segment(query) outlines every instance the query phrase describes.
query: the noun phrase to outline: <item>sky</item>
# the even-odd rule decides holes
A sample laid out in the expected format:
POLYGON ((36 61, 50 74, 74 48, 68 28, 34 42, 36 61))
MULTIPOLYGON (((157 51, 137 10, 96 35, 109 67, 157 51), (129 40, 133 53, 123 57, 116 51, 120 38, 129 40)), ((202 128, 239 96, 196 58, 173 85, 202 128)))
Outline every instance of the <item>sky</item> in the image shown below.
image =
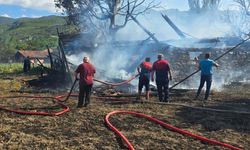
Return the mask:
MULTIPOLYGON (((166 8, 164 9, 172 9, 187 10, 189 9, 188 4, 188 0, 157 0, 155 1, 160 1, 163 6, 164 7, 166 8)), ((235 0, 221 0, 221 9, 224 10, 231 9, 235 9, 235 4, 233 4, 233 1, 235 0)))
MULTIPOLYGON (((32 18, 38 17, 52 15, 60 15, 61 13, 55 8, 54 4, 54 0, 0 0, 0 16, 11 17, 11 18, 30 17, 34 17, 32 18)), ((155 3, 161 2, 161 7, 165 9, 171 9, 188 10, 188 0, 154 0, 157 2, 155 3)), ((232 4, 234 0, 222 0, 222 4, 221 9, 234 9, 235 5, 232 4)))

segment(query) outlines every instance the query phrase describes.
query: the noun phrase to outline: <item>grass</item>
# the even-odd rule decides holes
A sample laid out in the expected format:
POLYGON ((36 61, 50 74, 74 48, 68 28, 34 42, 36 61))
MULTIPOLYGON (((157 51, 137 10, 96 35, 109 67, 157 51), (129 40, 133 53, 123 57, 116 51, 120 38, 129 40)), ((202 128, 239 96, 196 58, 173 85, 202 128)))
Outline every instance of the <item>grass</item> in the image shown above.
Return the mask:
MULTIPOLYGON (((9 75, 19 75, 23 73, 23 64, 21 63, 10 63, 12 64, 8 63, 9 64, 5 63, 3 63, 1 64, 0 62, 0 75, 4 76, 9 75)), ((28 75, 39 75, 41 71, 41 67, 40 66, 34 65, 34 67, 31 66, 31 69, 29 73, 26 74, 28 75)), ((49 68, 49 64, 45 64, 43 65, 49 68)))
MULTIPOLYGON (((112 103, 108 101, 102 101, 91 97, 91 103, 89 107, 80 109, 76 109, 77 101, 77 97, 71 97, 65 104, 69 106, 71 111, 61 116, 55 117, 20 115, 3 111, 0 111, 1 122, 0 123, 0 149, 69 149, 108 150, 127 149, 123 142, 109 129, 105 126, 104 118, 107 113, 116 110, 129 110, 144 113, 150 115, 175 126, 203 136, 221 141, 248 149, 250 148, 250 116, 231 113, 221 113, 192 109, 179 106, 151 104, 131 103, 112 103)), ((149 121, 129 115, 116 115, 111 117, 110 121, 114 125, 132 142, 136 149, 140 150, 145 149, 181 149, 185 150, 192 149, 206 149, 210 150, 217 149, 222 149, 221 147, 201 142, 192 138, 178 134, 149 121)), ((40 111, 50 111, 49 108, 54 104, 48 99, 30 99, 21 97, 17 99, 1 99, 0 104, 9 108, 23 109, 29 109, 26 111, 36 111, 35 107, 40 111)), ((223 101, 223 106, 228 102, 235 104, 229 106, 239 110, 245 107, 249 110, 250 106, 244 102, 250 100, 248 95, 240 96, 240 93, 246 93, 247 88, 245 91, 233 91, 229 94, 221 92, 215 92, 211 95, 212 101, 207 107, 212 107, 212 105, 218 105, 223 101)), ((22 80, 32 79, 32 76, 12 75, 7 76, 16 80, 0 78, 0 85, 4 85, 6 91, 3 95, 27 95, 27 93, 14 93, 9 91, 25 86, 22 80)), ((200 101, 195 101, 191 98, 194 97, 194 91, 184 93, 182 95, 170 97, 173 102, 184 103, 192 105, 198 105, 200 101)), ((51 96, 51 93, 32 93, 36 96, 51 96)), ((151 101, 157 101, 157 97, 152 97, 151 101)), ((1 88, 0 95, 3 96, 1 88)))
POLYGON ((11 64, 0 64, 0 74, 18 74, 23 72, 23 64, 19 63, 13 63, 11 64))

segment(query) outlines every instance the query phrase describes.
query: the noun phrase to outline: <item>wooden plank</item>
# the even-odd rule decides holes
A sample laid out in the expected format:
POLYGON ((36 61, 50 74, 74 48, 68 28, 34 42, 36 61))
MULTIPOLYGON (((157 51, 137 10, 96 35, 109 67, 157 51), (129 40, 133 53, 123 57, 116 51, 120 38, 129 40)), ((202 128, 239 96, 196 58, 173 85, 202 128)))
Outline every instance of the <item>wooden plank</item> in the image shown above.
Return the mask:
POLYGON ((51 69, 55 69, 53 68, 54 66, 53 65, 53 61, 51 53, 48 45, 46 45, 48 52, 50 60, 50 63, 51 69))

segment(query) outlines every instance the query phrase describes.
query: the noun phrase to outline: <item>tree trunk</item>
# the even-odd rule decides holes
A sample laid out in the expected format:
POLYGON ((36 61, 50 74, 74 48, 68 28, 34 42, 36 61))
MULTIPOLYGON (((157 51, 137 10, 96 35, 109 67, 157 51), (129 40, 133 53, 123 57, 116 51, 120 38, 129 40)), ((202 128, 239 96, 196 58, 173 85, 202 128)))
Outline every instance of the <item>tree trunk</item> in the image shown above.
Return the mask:
POLYGON ((113 5, 112 8, 112 13, 110 17, 110 24, 109 29, 110 35, 113 41, 114 39, 115 41, 115 35, 117 32, 118 31, 116 27, 116 22, 117 8, 120 2, 120 0, 115 0, 113 5))

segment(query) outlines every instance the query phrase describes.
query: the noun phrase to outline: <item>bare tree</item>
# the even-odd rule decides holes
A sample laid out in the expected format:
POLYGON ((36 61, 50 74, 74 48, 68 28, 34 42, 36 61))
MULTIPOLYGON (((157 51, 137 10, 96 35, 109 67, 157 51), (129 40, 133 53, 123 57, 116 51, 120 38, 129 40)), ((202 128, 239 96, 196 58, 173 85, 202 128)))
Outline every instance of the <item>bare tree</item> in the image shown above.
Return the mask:
POLYGON ((234 0, 234 2, 238 5, 239 9, 240 10, 235 12, 235 11, 227 13, 228 15, 228 19, 227 19, 232 27, 233 33, 233 35, 243 38, 246 36, 249 36, 250 30, 250 0, 234 0))
POLYGON ((199 13, 201 12, 212 11, 217 10, 220 5, 221 1, 222 0, 188 0, 188 3, 191 11, 199 13))
POLYGON ((154 4, 154 0, 146 3, 146 0, 69 0, 54 0, 56 4, 57 7, 63 9, 64 13, 68 14, 68 19, 69 23, 73 23, 75 25, 79 26, 83 24, 86 25, 86 21, 88 25, 89 23, 93 27, 98 28, 100 21, 105 22, 103 23, 108 24, 108 28, 109 34, 113 36, 117 31, 126 26, 127 22, 131 20, 130 15, 134 16, 135 17, 146 12, 146 11, 150 9, 158 6, 158 4, 154 4))
POLYGON ((203 9, 206 10, 217 10, 220 5, 221 1, 222 0, 203 0, 203 9))
POLYGON ((250 0, 234 0, 239 6, 243 11, 244 13, 245 11, 246 15, 250 16, 250 0))
POLYGON ((188 0, 189 7, 191 11, 196 12, 200 12, 201 8, 200 4, 200 0, 188 0))

